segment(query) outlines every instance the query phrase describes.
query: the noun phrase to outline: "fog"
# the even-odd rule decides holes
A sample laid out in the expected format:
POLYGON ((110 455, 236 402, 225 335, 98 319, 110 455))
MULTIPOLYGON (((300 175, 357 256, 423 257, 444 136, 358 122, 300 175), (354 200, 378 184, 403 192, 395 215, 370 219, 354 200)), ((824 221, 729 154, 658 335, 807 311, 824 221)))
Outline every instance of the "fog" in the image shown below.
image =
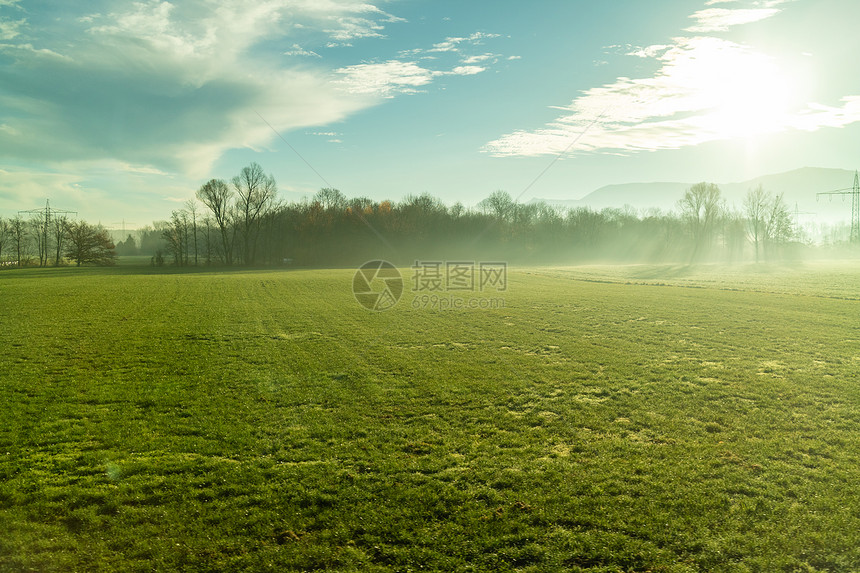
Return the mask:
MULTIPOLYGON (((717 185, 702 183, 691 186, 678 198, 674 210, 638 210, 629 206, 598 209, 549 205, 544 202, 519 203, 506 192, 497 191, 470 209, 459 203, 449 205, 428 194, 409 195, 399 201, 375 201, 362 197, 349 198, 336 189, 321 189, 313 198, 296 202, 279 202, 274 181, 254 163, 230 184, 215 179, 201 187, 196 200, 173 212, 169 221, 159 221, 136 231, 110 231, 117 255, 145 257, 155 266, 248 266, 353 267, 369 260, 386 260, 403 267, 422 261, 503 261, 510 264, 533 265, 658 263, 662 264, 784 262, 857 256, 849 224, 804 222, 779 196, 760 187, 750 190, 740 205, 727 203, 717 185)), ((29 219, 14 218, 0 219, 0 259, 5 267, 61 264, 61 254, 68 251, 68 221, 60 216, 41 213, 29 219)))

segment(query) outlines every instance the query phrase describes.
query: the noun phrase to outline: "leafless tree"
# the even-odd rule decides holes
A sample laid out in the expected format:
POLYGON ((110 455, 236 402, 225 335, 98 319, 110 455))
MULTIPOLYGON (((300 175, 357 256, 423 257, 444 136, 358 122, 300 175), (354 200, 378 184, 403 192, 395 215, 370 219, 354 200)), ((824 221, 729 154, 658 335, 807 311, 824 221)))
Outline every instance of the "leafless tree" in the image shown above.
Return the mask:
POLYGON ((754 246, 756 263, 760 258, 760 245, 764 239, 766 228, 766 223, 768 196, 767 192, 763 189, 762 185, 758 185, 755 189, 748 190, 743 202, 744 209, 749 236, 754 246))
POLYGON ((167 221, 162 231, 162 236, 166 244, 166 249, 173 257, 175 266, 183 266, 187 264, 188 260, 188 214, 183 210, 179 211, 173 211, 170 221, 167 221))
POLYGON ((791 214, 788 207, 784 201, 782 193, 772 196, 769 206, 767 219, 765 248, 768 250, 774 247, 783 245, 792 239, 795 235, 795 230, 791 214))
POLYGON ((4 249, 8 244, 11 236, 11 232, 10 225, 9 221, 1 217, 0 218, 0 263, 3 263, 3 255, 4 249))
POLYGON ((760 260, 761 246, 770 251, 773 245, 781 244, 791 239, 795 235, 791 216, 782 194, 773 195, 760 185, 756 188, 748 191, 744 199, 744 208, 749 237, 754 246, 756 262, 760 260))
POLYGON ((186 201, 186 208, 191 220, 191 232, 192 238, 190 246, 193 246, 194 256, 194 265, 198 266, 198 239, 197 216, 197 204, 192 200, 186 201))
POLYGON ((240 227, 243 244, 243 264, 252 265, 255 261, 257 241, 260 228, 260 222, 274 202, 277 189, 274 177, 270 175, 266 175, 259 164, 253 162, 248 166, 243 168, 239 174, 231 180, 236 194, 236 200, 237 222, 240 227))
POLYGON ((54 262, 55 266, 59 266, 61 262, 64 244, 65 234, 65 230, 67 223, 67 218, 63 216, 59 217, 56 216, 52 218, 51 225, 51 232, 53 236, 54 246, 55 250, 54 255, 54 262))
POLYGON ((717 224, 723 210, 723 202, 720 189, 716 184, 702 182, 694 185, 687 190, 678 205, 683 218, 687 224, 694 240, 693 260, 704 254, 709 247, 717 224))
POLYGON ((29 244, 28 239, 27 224, 19 215, 10 221, 10 231, 12 239, 12 243, 15 249, 16 255, 17 266, 22 267, 27 262, 25 259, 28 255, 28 250, 29 244))
POLYGON ((116 256, 115 247, 106 230, 98 226, 91 225, 83 221, 67 222, 65 231, 67 240, 65 253, 67 257, 79 266, 91 263, 99 265, 114 265, 116 256))
POLYGON ((39 261, 39 266, 43 267, 47 265, 49 256, 50 220, 46 212, 40 211, 33 214, 29 222, 32 235, 36 245, 39 261))
POLYGON ((212 230, 212 218, 207 214, 203 219, 203 234, 205 249, 206 265, 208 266, 212 264, 212 236, 211 238, 212 230))
POLYGON ((223 261, 228 265, 232 264, 232 260, 235 238, 235 233, 233 199, 233 192, 224 180, 212 179, 199 188, 196 195, 199 200, 210 209, 220 232, 223 261))
POLYGON ((319 202, 324 209, 331 209, 342 210, 346 208, 348 202, 346 198, 338 189, 332 188, 321 188, 314 196, 313 200, 319 202))

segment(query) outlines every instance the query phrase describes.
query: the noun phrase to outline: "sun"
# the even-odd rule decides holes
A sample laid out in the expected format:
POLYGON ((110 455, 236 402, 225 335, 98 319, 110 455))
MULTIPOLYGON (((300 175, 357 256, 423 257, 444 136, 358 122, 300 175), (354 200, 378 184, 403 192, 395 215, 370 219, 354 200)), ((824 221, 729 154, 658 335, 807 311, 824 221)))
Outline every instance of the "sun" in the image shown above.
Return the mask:
POLYGON ((798 80, 791 72, 780 65, 776 58, 740 48, 715 54, 701 71, 706 77, 701 86, 703 99, 708 102, 701 117, 704 128, 720 139, 748 138, 785 130, 791 123, 790 118, 798 107, 798 80))

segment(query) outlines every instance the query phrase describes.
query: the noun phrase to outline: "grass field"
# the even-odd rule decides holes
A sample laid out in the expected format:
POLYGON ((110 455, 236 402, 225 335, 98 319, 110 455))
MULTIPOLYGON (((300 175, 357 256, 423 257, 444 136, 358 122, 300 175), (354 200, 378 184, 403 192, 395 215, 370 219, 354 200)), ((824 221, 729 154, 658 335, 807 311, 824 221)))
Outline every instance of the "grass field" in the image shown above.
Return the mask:
POLYGON ((0 571, 301 570, 362 571, 858 571, 860 562, 860 264, 787 269, 763 267, 736 269, 658 267, 510 269, 504 308, 445 311, 411 307, 408 297, 388 312, 373 313, 358 305, 351 292, 353 269, 178 273, 141 268, 28 270, 0 272, 0 571))

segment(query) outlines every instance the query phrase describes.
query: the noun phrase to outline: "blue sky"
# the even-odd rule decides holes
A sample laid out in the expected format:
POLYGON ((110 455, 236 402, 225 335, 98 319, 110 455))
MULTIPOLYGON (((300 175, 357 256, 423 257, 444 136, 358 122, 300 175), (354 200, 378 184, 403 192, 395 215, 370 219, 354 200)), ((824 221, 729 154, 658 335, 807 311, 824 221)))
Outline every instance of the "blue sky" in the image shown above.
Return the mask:
POLYGON ((559 1, 339 0, 245 0, 173 2, 109 0, 81 3, 0 0, 0 216, 40 206, 49 197, 54 207, 75 210, 86 220, 135 226, 166 218, 211 177, 228 179, 253 160, 277 178, 281 198, 298 199, 326 186, 338 187, 348 196, 397 199, 426 191, 446 201, 473 205, 499 188, 521 198, 577 198, 605 184, 641 181, 737 181, 805 166, 858 168, 855 145, 860 135, 860 77, 854 71, 860 40, 853 27, 860 18, 860 3, 844 0, 559 1))

